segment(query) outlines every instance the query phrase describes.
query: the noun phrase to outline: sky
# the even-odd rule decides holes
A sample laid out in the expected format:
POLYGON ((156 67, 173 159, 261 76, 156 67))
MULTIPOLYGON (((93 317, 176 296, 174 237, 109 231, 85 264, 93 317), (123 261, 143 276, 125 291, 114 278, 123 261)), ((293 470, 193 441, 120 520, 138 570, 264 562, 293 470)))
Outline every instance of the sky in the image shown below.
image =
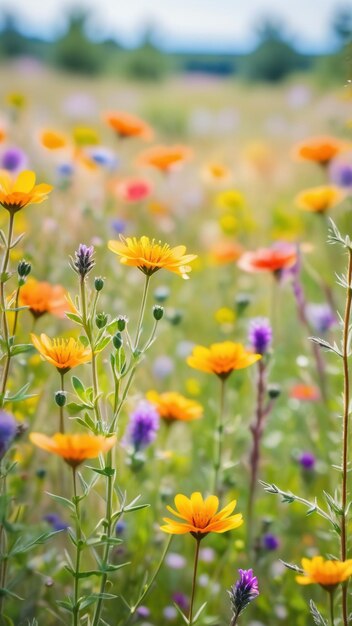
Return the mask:
POLYGON ((307 51, 321 51, 331 46, 331 34, 328 27, 337 8, 351 3, 346 0, 129 0, 125 1, 117 0, 0 0, 0 8, 8 7, 13 12, 20 17, 23 28, 35 34, 48 37, 63 31, 67 7, 78 6, 87 8, 91 13, 91 27, 99 33, 118 38, 128 45, 134 45, 147 25, 152 25, 156 29, 157 39, 165 48, 226 50, 227 49, 247 49, 253 42, 254 27, 266 16, 276 16, 285 26, 285 30, 300 47, 307 51))

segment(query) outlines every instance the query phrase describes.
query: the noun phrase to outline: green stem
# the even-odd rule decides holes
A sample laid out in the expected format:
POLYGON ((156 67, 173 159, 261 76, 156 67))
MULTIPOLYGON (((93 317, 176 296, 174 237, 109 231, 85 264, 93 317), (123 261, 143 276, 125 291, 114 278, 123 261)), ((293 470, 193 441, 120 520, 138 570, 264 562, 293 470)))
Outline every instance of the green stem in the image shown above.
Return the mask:
MULTIPOLYGON (((102 562, 101 566, 104 571, 109 562, 110 546, 110 540, 112 532, 112 528, 113 524, 112 520, 113 502, 112 504, 113 492, 113 484, 115 473, 111 475, 109 474, 106 478, 107 483, 106 486, 106 524, 105 528, 106 540, 102 562)), ((101 596, 96 605, 92 626, 96 626, 99 624, 103 601, 101 596)), ((107 580, 107 574, 104 572, 101 577, 100 594, 104 593, 107 580)), ((107 467, 112 468, 113 463, 112 452, 110 449, 107 456, 107 467)))
POLYGON ((72 626, 79 626, 79 574, 80 568, 81 546, 81 526, 80 513, 79 502, 77 494, 76 475, 76 468, 74 467, 72 468, 73 478, 74 502, 75 506, 76 520, 76 561, 75 566, 74 589, 74 600, 73 617, 72 626))
POLYGON ((194 562, 193 579, 192 586, 192 590, 190 606, 188 622, 189 626, 192 626, 193 620, 193 607, 194 603, 196 586, 196 582, 198 563, 199 553, 200 543, 200 539, 196 537, 196 546, 194 562))
POLYGON ((132 348, 133 352, 135 352, 138 346, 139 341, 140 337, 145 310, 147 299, 150 280, 150 276, 146 274, 146 279, 145 281, 141 304, 137 325, 135 338, 133 347, 132 348))
POLYGON ((331 626, 334 626, 334 591, 330 591, 332 592, 329 592, 329 598, 330 614, 331 626))
MULTIPOLYGON (((342 461, 342 499, 341 506, 342 510, 341 521, 341 561, 347 560, 347 518, 348 472, 349 451, 348 447, 349 429, 350 393, 350 382, 348 356, 349 358, 349 340, 350 330, 349 332, 350 323, 352 300, 352 250, 349 248, 349 259, 347 275, 347 291, 344 317, 343 336, 343 362, 344 384, 344 400, 343 423, 343 438, 342 461)), ((343 584, 342 591, 342 602, 343 622, 344 626, 348 626, 347 588, 349 583, 347 581, 343 584)))
POLYGON ((220 404, 216 431, 217 435, 216 446, 214 461, 214 474, 213 493, 217 494, 220 488, 219 482, 221 473, 222 450, 223 444, 223 434, 224 428, 223 421, 224 417, 225 399, 225 387, 226 379, 222 378, 220 380, 221 385, 220 388, 220 404))
MULTIPOLYGON (((64 433, 65 432, 64 421, 64 408, 63 406, 59 406, 59 419, 60 429, 60 433, 64 433)), ((60 372, 61 388, 62 393, 63 391, 64 393, 64 374, 61 370, 60 372)))
MULTIPOLYGON (((85 283, 85 278, 81 276, 80 283, 80 295, 83 326, 89 343, 92 355, 91 363, 92 377, 92 381, 94 396, 94 411, 97 424, 102 425, 102 419, 99 401, 99 389, 97 371, 97 356, 94 350, 94 341, 91 328, 91 323, 87 315, 87 307, 85 283)), ((93 304, 92 316, 94 317, 97 300, 97 294, 93 304)))
POLYGON ((18 317, 19 311, 18 312, 19 303, 19 299, 20 291, 21 287, 19 286, 17 289, 16 293, 15 302, 15 311, 13 327, 12 332, 12 336, 15 336, 17 328, 18 317))
POLYGON ((10 213, 7 245, 6 246, 1 268, 0 285, 0 301, 2 312, 2 329, 3 339, 7 348, 6 358, 2 375, 1 388, 1 394, 5 393, 11 358, 11 352, 9 342, 9 332, 6 311, 5 286, 5 282, 3 281, 4 275, 7 272, 9 260, 10 250, 12 246, 12 241, 14 221, 14 214, 10 213))

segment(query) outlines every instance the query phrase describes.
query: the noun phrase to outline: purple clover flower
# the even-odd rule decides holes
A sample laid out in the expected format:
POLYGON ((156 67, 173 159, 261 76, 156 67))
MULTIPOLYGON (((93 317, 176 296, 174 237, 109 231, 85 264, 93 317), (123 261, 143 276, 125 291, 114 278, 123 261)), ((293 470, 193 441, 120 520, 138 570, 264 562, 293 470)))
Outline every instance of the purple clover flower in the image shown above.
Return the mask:
POLYGON ((246 570, 238 569, 240 577, 235 584, 231 588, 229 592, 234 619, 237 618, 246 608, 259 594, 258 582, 257 578, 254 574, 252 569, 246 570))
POLYGON ((327 303, 317 304, 311 304, 313 303, 307 305, 306 311, 308 320, 317 332, 324 333, 328 332, 337 322, 336 317, 333 312, 331 308, 327 303))
POLYGON ((253 318, 250 323, 248 337, 250 343, 255 352, 262 355, 266 353, 268 350, 272 340, 272 329, 269 320, 265 318, 253 318))
POLYGON ((313 453, 309 452, 304 452, 299 456, 298 460, 303 469, 306 470, 310 471, 314 470, 314 468, 316 463, 316 459, 313 453))
POLYGON ((128 439, 134 447, 135 451, 137 451, 147 446, 155 440, 159 425, 159 416, 155 407, 150 403, 144 400, 142 400, 138 405, 134 412, 130 415, 130 419, 128 429, 128 439))
POLYGON ((0 410, 0 459, 2 458, 9 448, 11 444, 17 433, 17 423, 14 417, 2 410, 0 410))
POLYGON ((75 258, 71 260, 72 266, 75 271, 83 278, 88 274, 95 265, 94 254, 94 246, 87 246, 84 244, 80 244, 78 249, 75 253, 75 258))

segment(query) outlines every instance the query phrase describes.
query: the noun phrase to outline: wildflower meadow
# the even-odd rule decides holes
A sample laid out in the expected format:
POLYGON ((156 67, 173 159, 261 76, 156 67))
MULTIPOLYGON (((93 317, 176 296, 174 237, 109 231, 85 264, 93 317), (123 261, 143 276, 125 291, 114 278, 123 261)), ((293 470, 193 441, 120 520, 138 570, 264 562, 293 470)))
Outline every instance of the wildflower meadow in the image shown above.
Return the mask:
POLYGON ((213 77, 174 75, 157 84, 106 75, 77 78, 58 69, 23 59, 0 65, 0 625, 5 626, 166 626, 348 626, 352 624, 351 457, 352 200, 352 88, 346 80, 327 86, 298 73, 278 84, 247 84, 213 77))

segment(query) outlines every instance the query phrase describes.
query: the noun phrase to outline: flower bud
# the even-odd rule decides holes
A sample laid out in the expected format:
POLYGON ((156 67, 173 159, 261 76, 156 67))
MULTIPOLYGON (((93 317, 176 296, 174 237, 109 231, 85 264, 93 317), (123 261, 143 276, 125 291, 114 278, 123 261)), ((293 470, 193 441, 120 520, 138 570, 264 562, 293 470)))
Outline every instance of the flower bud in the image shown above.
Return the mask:
POLYGON ((84 244, 80 244, 78 249, 75 253, 75 257, 73 260, 71 257, 71 265, 74 270, 83 278, 88 274, 95 265, 94 254, 94 246, 87 246, 84 244))
POLYGON ((118 329, 120 332, 124 331, 128 322, 128 320, 127 316, 120 315, 117 319, 117 325, 118 329))
POLYGON ((164 313, 164 309, 162 306, 158 305, 154 305, 153 308, 153 316, 156 321, 160 321, 163 317, 164 313))
POLYGON ((251 298, 248 294, 242 293, 244 294, 238 294, 235 300, 235 303, 236 311, 239 316, 242 315, 251 302, 251 298))
POLYGON ((60 407, 64 407, 66 404, 67 397, 67 393, 64 391, 60 390, 55 393, 55 400, 56 404, 60 407))
POLYGON ((96 315, 95 322, 98 329, 103 329, 106 325, 108 320, 108 316, 106 313, 102 312, 96 315))
POLYGON ((112 342, 113 340, 113 344, 116 350, 120 350, 123 344, 123 340, 120 332, 117 332, 113 337, 112 342))
POLYGON ((281 393, 281 388, 279 385, 275 384, 270 384, 272 385, 268 385, 268 394, 271 399, 275 399, 279 397, 281 393))
POLYGON ((30 274, 31 270, 31 264, 25 261, 26 260, 21 260, 18 265, 17 269, 19 278, 25 278, 30 274))
POLYGON ((97 277, 96 279, 95 277, 94 287, 95 285, 95 290, 99 292, 100 291, 103 289, 104 285, 104 279, 101 277, 97 277))

